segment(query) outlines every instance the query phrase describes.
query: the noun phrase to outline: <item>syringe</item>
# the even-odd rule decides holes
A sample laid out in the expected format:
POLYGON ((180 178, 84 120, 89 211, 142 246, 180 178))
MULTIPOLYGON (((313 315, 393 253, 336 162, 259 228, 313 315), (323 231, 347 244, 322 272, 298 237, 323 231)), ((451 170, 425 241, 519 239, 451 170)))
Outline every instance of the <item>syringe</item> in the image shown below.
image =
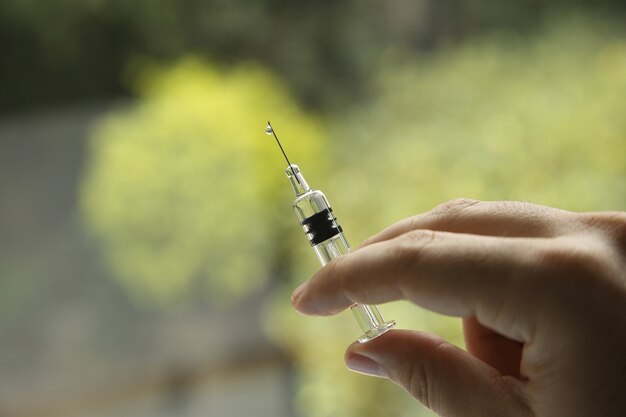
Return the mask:
MULTIPOLYGON (((288 164, 286 173, 296 194, 296 198, 293 203, 293 209, 322 267, 335 258, 350 253, 350 248, 342 229, 333 213, 331 206, 324 194, 318 190, 312 190, 300 171, 298 166, 290 163, 269 121, 267 122, 266 133, 274 136, 288 164)), ((364 333, 357 341, 364 343, 383 334, 396 325, 395 321, 385 321, 377 306, 371 305, 353 304, 351 309, 359 325, 364 333)))

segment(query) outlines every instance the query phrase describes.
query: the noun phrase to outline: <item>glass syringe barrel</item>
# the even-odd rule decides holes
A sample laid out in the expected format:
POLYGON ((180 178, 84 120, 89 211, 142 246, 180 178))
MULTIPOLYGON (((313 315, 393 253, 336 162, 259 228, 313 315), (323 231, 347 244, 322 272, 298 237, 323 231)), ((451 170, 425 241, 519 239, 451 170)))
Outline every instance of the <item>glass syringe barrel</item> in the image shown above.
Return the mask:
MULTIPOLYGON (((293 209, 318 259, 323 267, 335 258, 350 253, 350 247, 326 197, 321 191, 311 189, 301 173, 297 165, 293 164, 287 168, 286 173, 293 187, 297 197, 293 203, 293 209)), ((376 306, 358 304, 354 304, 351 309, 359 325, 365 334, 358 339, 359 342, 364 343, 384 333, 395 326, 395 321, 385 321, 376 306)))

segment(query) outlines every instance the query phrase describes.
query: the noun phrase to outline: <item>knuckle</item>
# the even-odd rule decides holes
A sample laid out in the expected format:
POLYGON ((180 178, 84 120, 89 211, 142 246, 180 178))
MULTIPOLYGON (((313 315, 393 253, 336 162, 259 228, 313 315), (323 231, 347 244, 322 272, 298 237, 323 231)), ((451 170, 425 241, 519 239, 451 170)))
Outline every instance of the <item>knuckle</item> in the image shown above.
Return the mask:
POLYGON ((597 213, 591 213, 584 215, 584 220, 587 225, 593 228, 603 231, 607 237, 613 241, 622 253, 626 251, 626 212, 599 212, 597 213))
POLYGON ((422 229, 409 232, 399 238, 396 244, 392 247, 393 253, 391 258, 395 261, 392 266, 396 276, 405 277, 405 279, 399 279, 393 281, 401 298, 409 298, 417 282, 416 280, 407 278, 411 276, 411 272, 417 269, 427 247, 431 245, 436 239, 439 232, 422 229))
POLYGON ((421 215, 415 215, 410 218, 410 223, 409 230, 411 231, 420 229, 422 217, 421 215))
POLYGON ((426 229, 419 229, 417 230, 413 230, 403 235, 404 241, 414 246, 425 246, 432 242, 436 238, 437 232, 432 230, 426 229))
POLYGON ((425 365, 425 361, 418 361, 413 363, 399 367, 389 373, 389 378, 396 383, 401 386, 415 398, 428 408, 431 408, 431 397, 429 391, 429 384, 427 366, 425 365))
POLYGON ((404 268, 408 264, 412 264, 419 259, 420 254, 437 239, 438 232, 425 229, 418 229, 404 234, 398 239, 398 243, 395 248, 397 255, 397 260, 404 268))
POLYGON ((552 272, 560 271, 561 272, 571 272, 584 270, 591 260, 591 254, 578 248, 574 249, 568 245, 551 245, 543 250, 541 255, 543 266, 552 272))
POLYGON ((580 242, 573 242, 568 240, 559 242, 548 246, 541 251, 541 259, 540 263, 545 275, 549 276, 551 281, 560 288, 575 288, 579 289, 583 288, 588 289, 592 286, 596 286, 601 279, 604 271, 607 271, 607 261, 597 246, 587 240, 580 242))
POLYGON ((326 286, 321 281, 329 282, 333 282, 338 284, 339 288, 343 290, 345 287, 345 274, 342 267, 344 260, 344 256, 339 256, 341 257, 336 258, 329 263, 313 278, 312 282, 316 283, 319 286, 326 286))
POLYGON ((438 380, 438 371, 431 365, 446 357, 447 357, 452 346, 442 339, 432 346, 428 354, 429 358, 413 362, 408 366, 403 366, 399 368, 396 374, 390 375, 390 378, 403 387, 414 397, 427 407, 433 410, 440 409, 439 393, 442 381, 438 380))
MULTIPOLYGON (((334 259, 323 268, 323 274, 318 273, 312 280, 311 283, 317 286, 317 294, 323 293, 327 295, 331 293, 336 293, 340 292, 349 297, 349 281, 346 277, 348 275, 344 266, 345 260, 345 256, 341 256, 334 259)), ((324 314, 327 315, 337 314, 337 311, 331 308, 324 308, 319 310, 324 314)))
POLYGON ((430 409, 432 409, 431 401, 432 397, 429 391, 430 387, 426 364, 422 363, 413 365, 407 368, 406 376, 404 378, 404 382, 403 384, 410 393, 424 405, 430 409))
POLYGON ((343 284, 343 278, 342 267, 344 260, 344 256, 339 256, 326 265, 324 269, 324 276, 330 277, 334 280, 338 280, 339 282, 343 284))
POLYGON ((546 248, 541 249, 541 256, 534 279, 536 283, 535 307, 557 317, 561 331, 580 331, 580 323, 589 318, 590 312, 598 312, 613 308, 611 300, 624 295, 623 280, 623 268, 615 258, 612 248, 599 236, 585 234, 584 238, 576 237, 558 239, 546 248))
POLYGON ((447 216, 455 217, 459 215, 467 209, 481 202, 480 200, 471 199, 465 198, 456 198, 443 203, 434 208, 431 212, 432 215, 440 217, 447 216))

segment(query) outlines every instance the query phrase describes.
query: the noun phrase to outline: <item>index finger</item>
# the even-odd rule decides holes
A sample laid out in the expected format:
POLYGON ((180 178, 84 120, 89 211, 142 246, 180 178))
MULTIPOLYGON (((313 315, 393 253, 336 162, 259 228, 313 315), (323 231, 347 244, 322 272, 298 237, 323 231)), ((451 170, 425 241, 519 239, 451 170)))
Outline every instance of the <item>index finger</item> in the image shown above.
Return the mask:
POLYGON ((475 315, 481 323, 515 340, 528 340, 533 324, 539 301, 532 290, 534 267, 542 239, 506 238, 417 230, 391 240, 376 243, 336 259, 318 272, 313 278, 294 291, 293 306, 303 314, 322 315, 335 314, 355 303, 375 304, 404 299, 436 312, 448 315, 467 317, 475 315), (526 306, 527 297, 534 297, 533 307, 526 306), (511 322, 524 323, 522 327, 516 328, 511 326, 511 322))
POLYGON ((553 237, 566 230, 574 213, 554 208, 524 202, 510 201, 483 201, 461 198, 446 202, 425 213, 415 215, 397 222, 363 242, 362 247, 374 243, 391 239, 413 230, 424 229, 462 233, 508 237, 553 237))

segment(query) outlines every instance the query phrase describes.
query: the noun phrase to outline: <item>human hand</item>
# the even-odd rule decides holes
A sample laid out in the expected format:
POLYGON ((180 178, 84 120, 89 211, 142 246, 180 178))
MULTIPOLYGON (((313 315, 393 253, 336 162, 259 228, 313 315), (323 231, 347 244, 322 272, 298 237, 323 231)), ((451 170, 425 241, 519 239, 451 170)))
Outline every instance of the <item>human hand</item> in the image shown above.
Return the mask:
POLYGON ((468 353, 434 335, 408 330, 393 330, 365 344, 354 343, 348 348, 345 358, 348 367, 362 373, 389 378, 441 416, 569 416, 626 416, 626 212, 576 213, 520 202, 487 202, 459 199, 441 205, 429 212, 400 221, 369 239, 358 250, 334 260, 293 292, 292 303, 304 315, 333 315, 356 303, 375 304, 404 299, 438 313, 462 317, 468 353))

